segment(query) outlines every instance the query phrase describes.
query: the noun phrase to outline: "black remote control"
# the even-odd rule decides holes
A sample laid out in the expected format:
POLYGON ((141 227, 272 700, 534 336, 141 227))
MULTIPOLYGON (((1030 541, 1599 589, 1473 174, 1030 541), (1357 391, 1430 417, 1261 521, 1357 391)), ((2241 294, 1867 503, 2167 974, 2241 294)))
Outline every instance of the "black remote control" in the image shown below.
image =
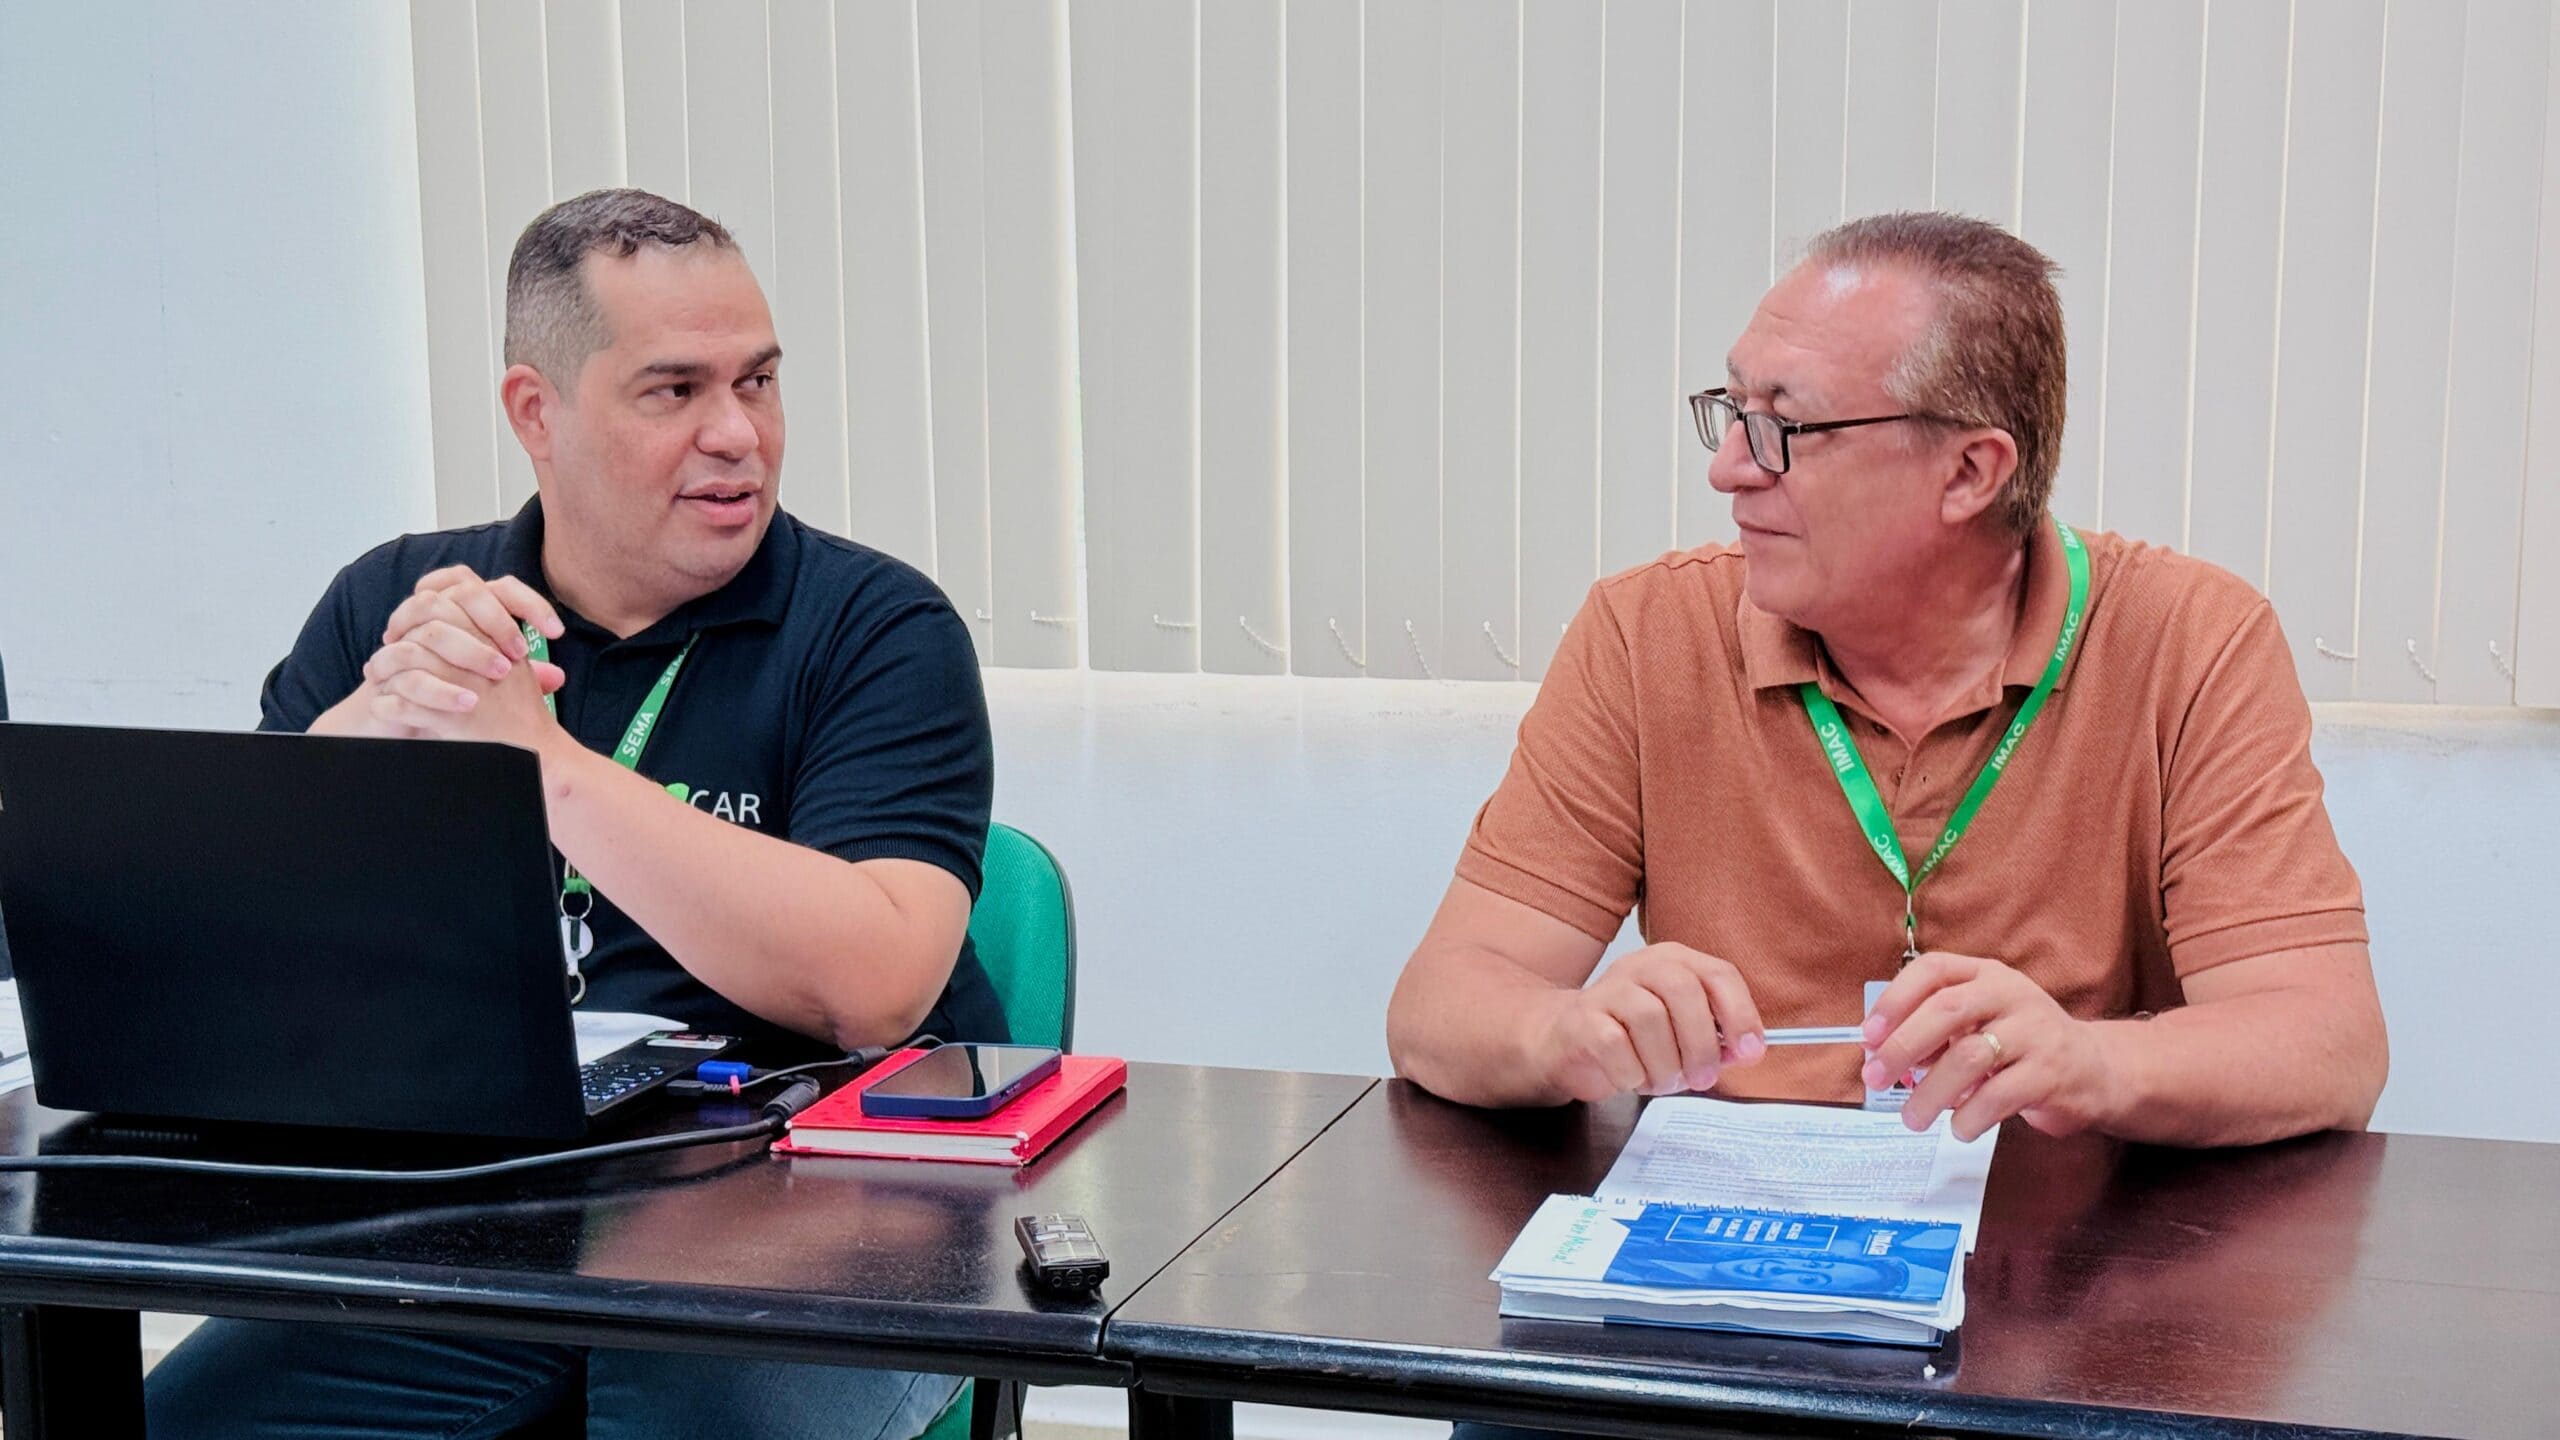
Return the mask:
POLYGON ((1098 1287, 1109 1274, 1109 1263, 1083 1218, 1075 1215, 1055 1214, 1017 1217, 1014 1228, 1034 1284, 1043 1289, 1086 1293, 1098 1287))

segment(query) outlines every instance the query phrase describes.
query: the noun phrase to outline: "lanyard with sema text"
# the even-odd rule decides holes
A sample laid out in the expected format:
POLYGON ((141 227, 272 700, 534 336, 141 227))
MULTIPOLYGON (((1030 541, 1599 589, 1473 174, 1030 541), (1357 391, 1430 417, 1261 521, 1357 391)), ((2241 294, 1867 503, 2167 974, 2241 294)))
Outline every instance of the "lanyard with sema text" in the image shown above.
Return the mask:
MULTIPOLYGON (((592 885, 564 858, 560 905, 562 937, 574 1005, 583 999, 586 987, 579 963, 593 950, 592 928, 586 923, 593 906, 592 885)), ((640 704, 611 758, 635 773, 640 758, 654 732, 675 681, 698 636, 698 631, 671 661, 640 704)), ((548 640, 530 625, 522 626, 530 661, 548 662, 548 640)), ((555 698, 545 695, 545 708, 556 716, 555 698)))
POLYGON ((2070 577, 2069 602, 2058 640, 2045 669, 1915 874, 1906 858, 1891 817, 1847 727, 1833 702, 1811 681, 1799 687, 1802 701, 1836 777, 1873 850, 1906 893, 1904 962, 1917 957, 1916 892, 1961 839, 2059 679, 2076 642, 2085 611, 2089 582, 2089 561, 2082 541, 2068 526, 2056 520, 2070 577))

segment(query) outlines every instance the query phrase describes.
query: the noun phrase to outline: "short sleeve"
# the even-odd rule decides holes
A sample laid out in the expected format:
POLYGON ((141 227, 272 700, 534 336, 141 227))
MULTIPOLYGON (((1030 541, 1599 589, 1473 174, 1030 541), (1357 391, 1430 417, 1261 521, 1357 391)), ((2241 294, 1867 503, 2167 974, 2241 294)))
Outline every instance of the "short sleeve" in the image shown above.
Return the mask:
POLYGON ((259 730, 304 733, 325 712, 354 692, 361 682, 364 664, 378 642, 379 621, 368 627, 356 614, 357 566, 340 570, 307 620, 288 655, 268 673, 261 690, 259 730))
POLYGON ((2310 754, 2311 716, 2273 609, 2258 599, 2206 668, 2188 703, 2167 767, 2162 834, 2162 904, 2171 959, 2181 978, 2229 961, 2288 950, 2367 942, 2360 883, 2339 845, 2323 802, 2323 782, 2310 754))
POLYGON ((937 865, 961 879, 973 898, 978 894, 993 790, 993 747, 980 674, 971 638, 951 605, 938 593, 898 600, 839 649, 818 681, 818 695, 792 783, 787 838, 849 861, 900 857, 937 865))
POLYGON ((1508 772, 1475 820, 1457 868, 1459 878, 1550 915, 1603 942, 1615 936, 1639 897, 1644 866, 1634 692, 1627 641, 1602 587, 1595 587, 1567 631, 1522 724, 1508 772))

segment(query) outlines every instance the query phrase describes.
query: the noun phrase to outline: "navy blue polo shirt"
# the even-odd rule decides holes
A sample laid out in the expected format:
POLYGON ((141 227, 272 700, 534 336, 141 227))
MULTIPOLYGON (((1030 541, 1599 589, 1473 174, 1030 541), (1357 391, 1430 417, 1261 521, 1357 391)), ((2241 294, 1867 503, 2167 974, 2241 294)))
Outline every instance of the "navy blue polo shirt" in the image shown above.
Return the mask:
MULTIPOLYGON (((341 570, 263 691, 261 730, 302 731, 357 688, 391 614, 426 572, 458 563, 485 577, 513 574, 552 600, 566 627, 550 654, 567 676, 556 698, 559 722, 586 747, 610 754, 659 675, 689 637, 698 635, 638 767, 652 781, 689 786, 688 803, 715 817, 853 861, 898 857, 940 866, 978 895, 993 783, 992 743, 976 656, 964 622, 932 580, 899 560, 777 514, 751 560, 731 582, 628 638, 617 638, 552 597, 540 562, 543 516, 538 498, 506 522, 398 538, 341 570)), ((819 1053, 824 1046, 755 1016, 706 987, 599 892, 591 917, 596 945, 581 965, 589 983, 583 1008, 650 1013, 753 1041, 760 1052, 784 1058, 819 1053)), ((949 1039, 1004 1040, 1006 1022, 986 975, 965 938, 950 982, 921 1031, 949 1039)))

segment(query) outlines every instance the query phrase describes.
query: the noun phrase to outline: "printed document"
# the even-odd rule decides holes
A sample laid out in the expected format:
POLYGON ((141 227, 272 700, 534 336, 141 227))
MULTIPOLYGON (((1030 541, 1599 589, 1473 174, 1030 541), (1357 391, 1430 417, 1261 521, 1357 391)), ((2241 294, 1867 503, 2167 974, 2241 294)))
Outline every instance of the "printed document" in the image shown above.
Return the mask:
POLYGON ((1593 1196, 1551 1196, 1532 1217, 1491 1276, 1500 1285, 1500 1313, 1516 1317, 1753 1331, 1925 1346, 1934 1344, 1964 1321, 1963 1261, 1974 1250, 1996 1131, 1967 1144, 1954 1139, 1946 1118, 1916 1134, 1894 1113, 1668 1096, 1649 1103, 1616 1163, 1593 1196))
POLYGON ((588 1064, 655 1031, 680 1031, 687 1028, 677 1022, 650 1015, 630 1012, 576 1011, 574 1015, 578 1062, 582 1065, 588 1064))
POLYGON ((1969 1143, 1956 1141, 1943 1114, 1927 1131, 1911 1132, 1898 1114, 1788 1104, 1745 1104, 1700 1097, 1666 1097, 1652 1101, 1595 1196, 1952 1222, 1963 1226, 1963 1250, 1973 1250, 1997 1130, 1969 1143))

